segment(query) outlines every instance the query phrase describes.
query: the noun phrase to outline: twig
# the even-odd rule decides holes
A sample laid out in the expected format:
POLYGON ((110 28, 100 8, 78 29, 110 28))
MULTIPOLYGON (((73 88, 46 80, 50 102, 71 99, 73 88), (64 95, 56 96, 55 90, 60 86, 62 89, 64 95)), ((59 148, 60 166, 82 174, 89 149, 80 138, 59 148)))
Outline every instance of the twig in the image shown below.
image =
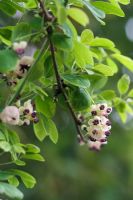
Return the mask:
MULTIPOLYGON (((58 66, 56 62, 55 53, 54 46, 51 39, 52 27, 49 25, 47 29, 48 38, 50 46, 51 56, 52 56, 53 66, 57 82, 58 86, 58 88, 62 94, 65 100, 71 114, 74 120, 76 129, 78 134, 83 141, 85 142, 84 138, 81 133, 80 130, 79 125, 81 125, 78 119, 77 118, 75 113, 69 101, 66 93, 62 84, 61 78, 58 70, 58 66)), ((45 7, 41 0, 38 0, 38 1, 40 4, 40 6, 42 10, 43 16, 45 20, 49 21, 49 15, 46 9, 45 8, 45 7)))

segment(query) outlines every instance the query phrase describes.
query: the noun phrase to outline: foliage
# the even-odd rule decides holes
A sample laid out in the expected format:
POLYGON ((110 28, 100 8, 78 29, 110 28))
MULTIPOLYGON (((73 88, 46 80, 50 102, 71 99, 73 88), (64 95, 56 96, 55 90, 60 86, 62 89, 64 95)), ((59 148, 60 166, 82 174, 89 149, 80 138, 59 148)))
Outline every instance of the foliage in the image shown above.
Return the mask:
MULTIPOLYGON (((106 83, 110 77, 115 75, 123 67, 132 72, 133 70, 133 60, 123 55, 115 46, 114 42, 109 39, 95 36, 92 31, 86 27, 89 23, 88 11, 103 25, 105 25, 104 20, 107 14, 111 14, 124 17, 124 13, 121 8, 121 4, 126 5, 129 1, 121 0, 117 1, 113 0, 106 1, 72 0, 46 0, 45 2, 40 0, 12 0, 2 1, 0 3, 0 10, 5 15, 9 15, 12 19, 16 12, 20 13, 18 23, 0 27, 0 69, 1 77, 0 86, 1 90, 0 107, 1 113, 6 106, 17 105, 18 99, 23 103, 30 99, 35 103, 38 118, 39 122, 33 124, 33 128, 36 138, 42 142, 48 136, 53 143, 57 143, 58 139, 58 131, 54 122, 54 118, 58 104, 64 108, 68 107, 74 119, 76 128, 81 132, 81 126, 78 122, 77 117, 79 113, 84 115, 90 112, 90 105, 96 103, 106 102, 110 105, 115 108, 122 121, 126 122, 128 115, 133 113, 133 91, 130 87, 130 79, 129 75, 125 74, 118 80, 117 89, 105 88, 106 83), (16 67, 20 61, 22 55, 18 54, 18 49, 15 49, 14 44, 25 40, 29 45, 35 45, 36 49, 33 54, 34 60, 26 73, 21 74, 21 80, 18 80, 18 75, 16 71, 16 67), (78 33, 77 24, 84 28, 78 33)), ((27 188, 32 188, 36 183, 35 178, 31 175, 23 170, 17 169, 17 166, 25 166, 28 159, 32 160, 43 161, 45 160, 40 153, 40 149, 34 144, 26 144, 21 140, 20 129, 24 127, 24 123, 21 127, 3 123, 1 118, 0 129, 0 142, 1 156, 8 154, 10 161, 0 165, 11 164, 16 167, 11 167, 7 170, 0 171, 0 193, 6 195, 10 198, 15 199, 23 199, 23 194, 17 188, 21 180, 27 188)), ((26 63, 20 63, 22 66, 26 63)))

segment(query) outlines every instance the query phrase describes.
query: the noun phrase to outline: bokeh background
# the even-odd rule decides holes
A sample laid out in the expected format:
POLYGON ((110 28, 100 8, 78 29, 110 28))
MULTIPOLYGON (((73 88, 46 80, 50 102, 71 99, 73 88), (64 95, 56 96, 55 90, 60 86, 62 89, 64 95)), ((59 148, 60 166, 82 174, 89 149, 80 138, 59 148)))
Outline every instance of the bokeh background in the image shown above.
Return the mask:
MULTIPOLYGON (((33 162, 28 161, 27 170, 37 178, 37 183, 34 189, 28 190, 21 186, 21 190, 25 193, 25 200, 90 200, 133 200, 133 118, 129 116, 128 122, 123 125, 115 112, 112 115, 112 134, 109 139, 109 143, 103 148, 101 152, 94 152, 90 151, 85 147, 80 147, 77 142, 75 128, 70 115, 59 106, 56 116, 56 122, 59 129, 59 140, 56 146, 47 139, 42 144, 38 142, 30 129, 25 131, 23 138, 25 142, 35 142, 41 149, 46 161, 45 163, 33 162)), ((90 14, 90 23, 89 28, 92 28, 95 34, 102 37, 106 37, 114 41, 116 45, 121 51, 123 54, 133 58, 133 2, 129 5, 123 7, 126 17, 124 18, 116 17, 111 15, 106 18, 106 26, 101 26, 90 14)), ((113 78, 113 83, 117 81, 117 78, 125 72, 121 68, 119 74, 113 78)), ((110 87, 113 87, 112 81, 110 81, 110 87)), ((5 19, 9 23, 11 19, 5 19)), ((133 80, 132 74, 129 74, 132 80, 133 80)), ((2 19, 0 19, 0 23, 3 23, 2 19)))

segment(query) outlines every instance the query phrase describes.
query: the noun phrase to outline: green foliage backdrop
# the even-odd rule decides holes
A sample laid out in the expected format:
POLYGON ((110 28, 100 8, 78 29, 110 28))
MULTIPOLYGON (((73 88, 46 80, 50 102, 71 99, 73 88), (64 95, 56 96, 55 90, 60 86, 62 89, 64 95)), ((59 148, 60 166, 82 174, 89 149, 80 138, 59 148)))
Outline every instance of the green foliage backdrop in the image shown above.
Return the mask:
MULTIPOLYGON (((40 1, 2 0, 0 3, 0 71, 1 75, 0 86, 1 91, 0 104, 1 115, 0 130, 0 154, 1 158, 0 165, 1 169, 0 174, 0 197, 12 199, 31 199, 48 200, 83 199, 102 200, 107 199, 111 200, 128 199, 133 199, 132 186, 132 145, 133 141, 132 130, 133 99, 132 80, 133 65, 132 54, 132 43, 126 38, 124 28, 128 18, 132 16, 132 4, 127 0, 94 1, 80 0, 40 1), (78 115, 81 114, 85 116, 91 112, 90 106, 98 103, 106 103, 113 107, 112 120, 112 134, 109 140, 109 144, 99 152, 88 151, 88 147, 85 146, 80 148, 77 142, 77 134, 86 144, 86 136, 82 130, 82 124, 79 124, 78 115), (37 112, 37 118, 25 118, 29 115, 21 115, 21 126, 17 124, 5 123, 5 118, 2 114, 7 106, 16 106, 19 110, 27 107, 25 103, 30 99, 35 103, 35 110, 32 110, 32 114, 37 112), (26 59, 22 61, 23 56, 17 52, 24 49, 14 48, 22 41, 27 42, 28 46, 25 55, 30 55, 30 61, 26 59), (18 65, 29 67, 19 80, 17 68, 18 65), (25 126, 23 122, 30 123, 30 126, 25 126), (49 139, 54 142, 50 143, 49 139), (46 160, 45 164, 42 162, 46 160)), ((32 103, 28 103, 29 108, 32 103)))

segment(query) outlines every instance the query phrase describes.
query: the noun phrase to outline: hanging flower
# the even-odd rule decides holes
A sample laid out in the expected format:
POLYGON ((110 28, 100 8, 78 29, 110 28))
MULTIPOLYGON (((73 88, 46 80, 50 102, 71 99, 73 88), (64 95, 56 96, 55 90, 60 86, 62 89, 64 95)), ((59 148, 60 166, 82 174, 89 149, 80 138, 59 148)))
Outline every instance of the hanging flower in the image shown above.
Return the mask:
POLYGON ((27 42, 25 41, 22 41, 18 42, 14 42, 13 45, 13 49, 16 53, 20 55, 23 54, 27 46, 27 42))
POLYGON ((6 123, 12 125, 18 125, 20 118, 19 109, 15 106, 9 106, 5 107, 5 108, 0 114, 0 118, 3 123, 6 123))
POLYGON ((29 56, 23 56, 19 61, 17 64, 16 69, 14 72, 14 76, 19 79, 23 78, 29 69, 31 65, 32 65, 34 60, 33 57, 29 56))
MULTIPOLYGON (((89 147, 91 150, 95 150, 97 151, 101 149, 101 145, 102 146, 105 144, 107 144, 107 137, 111 134, 110 129, 111 131, 111 123, 109 119, 108 120, 108 115, 112 112, 112 108, 110 107, 105 103, 103 104, 98 104, 92 105, 90 109, 91 115, 90 119, 88 120, 86 120, 86 124, 84 124, 81 126, 81 130, 85 132, 84 139, 85 137, 85 141, 89 141, 87 143, 89 147)), ((81 140, 80 144, 82 142, 81 140)))
POLYGON ((21 79, 25 77, 32 64, 33 64, 34 58, 30 56, 24 56, 17 62, 16 69, 13 71, 12 71, 5 75, 4 74, 2 75, 4 79, 7 83, 8 86, 13 86, 17 84, 19 79, 21 79))
POLYGON ((108 143, 106 142, 108 141, 99 142, 101 141, 93 141, 89 140, 88 142, 88 146, 90 150, 99 151, 100 151, 102 146, 108 143))
POLYGON ((31 122, 37 123, 39 120, 37 116, 37 113, 35 109, 34 110, 34 105, 32 104, 31 99, 29 100, 25 102, 24 101, 24 105, 22 107, 20 102, 19 100, 16 104, 18 107, 20 115, 20 119, 19 123, 20 127, 22 125, 30 125, 30 121, 31 122))

